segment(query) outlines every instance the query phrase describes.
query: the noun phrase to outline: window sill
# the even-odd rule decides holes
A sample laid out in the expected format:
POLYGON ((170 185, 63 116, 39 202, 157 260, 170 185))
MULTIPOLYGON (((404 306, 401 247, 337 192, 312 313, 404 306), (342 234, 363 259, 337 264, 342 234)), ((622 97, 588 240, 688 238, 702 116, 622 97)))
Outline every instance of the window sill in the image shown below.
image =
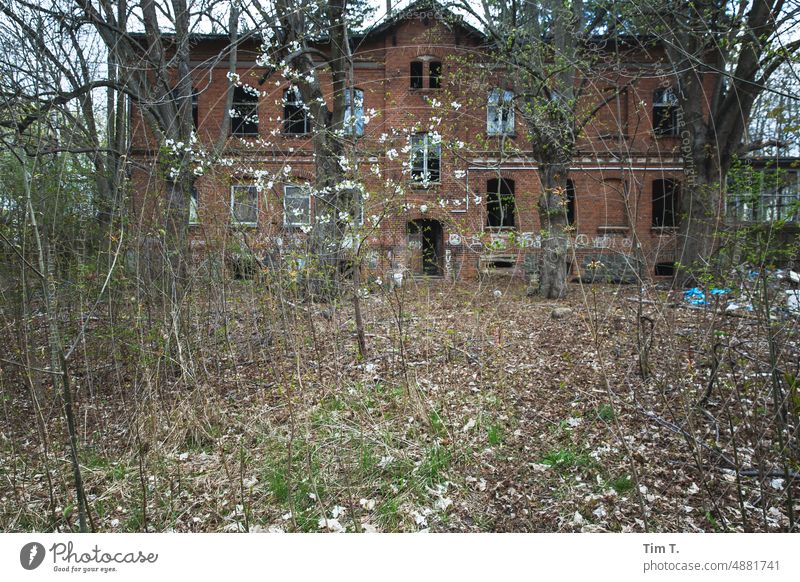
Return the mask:
POLYGON ((654 233, 663 235, 666 234, 675 234, 678 230, 678 226, 652 226, 650 230, 654 233))
POLYGON ((598 232, 604 233, 628 233, 631 227, 624 225, 604 225, 602 226, 598 226, 598 232))
POLYGON ((442 91, 442 88, 425 88, 427 87, 417 88, 409 87, 409 91, 412 93, 416 93, 423 94, 431 92, 429 93, 436 93, 442 91))
POLYGON ((297 138, 308 137, 312 135, 311 132, 301 133, 293 133, 283 132, 279 135, 282 135, 284 137, 293 138, 297 138))
POLYGON ((488 138, 511 138, 513 139, 517 137, 517 133, 516 132, 508 133, 490 133, 486 132, 488 133, 486 134, 488 138))
POLYGON ((425 184, 421 182, 412 181, 408 183, 410 188, 416 190, 431 190, 437 188, 441 185, 441 181, 433 182, 432 181, 425 184))
POLYGON ((246 228, 250 229, 258 227, 258 223, 242 222, 234 222, 229 225, 234 228, 246 228))

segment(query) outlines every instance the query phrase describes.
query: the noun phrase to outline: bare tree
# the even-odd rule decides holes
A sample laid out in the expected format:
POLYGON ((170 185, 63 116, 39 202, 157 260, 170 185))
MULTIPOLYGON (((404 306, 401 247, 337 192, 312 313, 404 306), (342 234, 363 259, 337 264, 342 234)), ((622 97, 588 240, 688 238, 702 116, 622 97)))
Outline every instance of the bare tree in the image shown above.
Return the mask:
POLYGON ((771 76, 800 49, 800 40, 790 40, 790 32, 800 20, 800 4, 783 0, 742 0, 735 2, 720 0, 687 1, 683 0, 651 0, 636 6, 637 14, 630 23, 640 16, 642 28, 650 30, 664 45, 668 62, 677 78, 677 96, 678 121, 687 182, 687 195, 681 200, 682 217, 679 236, 681 270, 678 277, 683 283, 693 280, 692 267, 707 267, 720 241, 720 224, 723 218, 726 178, 734 158, 748 150, 763 147, 762 143, 746 143, 746 133, 756 100, 766 89, 771 76))

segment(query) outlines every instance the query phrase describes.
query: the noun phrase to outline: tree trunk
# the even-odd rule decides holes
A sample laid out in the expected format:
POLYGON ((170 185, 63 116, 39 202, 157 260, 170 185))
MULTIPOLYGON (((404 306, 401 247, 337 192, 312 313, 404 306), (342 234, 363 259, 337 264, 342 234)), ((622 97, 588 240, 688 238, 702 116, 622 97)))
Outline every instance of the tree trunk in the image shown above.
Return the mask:
POLYGON ((686 177, 680 201, 681 217, 679 229, 677 255, 680 267, 677 272, 677 283, 688 287, 694 284, 704 269, 712 265, 712 255, 718 247, 724 208, 723 195, 725 176, 717 160, 717 156, 712 153, 702 164, 690 165, 686 167, 686 177))
POLYGON ((565 201, 568 166, 550 163, 544 163, 540 166, 539 173, 543 189, 539 199, 538 210, 542 232, 542 260, 540 276, 540 292, 546 299, 559 299, 567 294, 567 267, 568 239, 565 229, 567 222, 565 201))

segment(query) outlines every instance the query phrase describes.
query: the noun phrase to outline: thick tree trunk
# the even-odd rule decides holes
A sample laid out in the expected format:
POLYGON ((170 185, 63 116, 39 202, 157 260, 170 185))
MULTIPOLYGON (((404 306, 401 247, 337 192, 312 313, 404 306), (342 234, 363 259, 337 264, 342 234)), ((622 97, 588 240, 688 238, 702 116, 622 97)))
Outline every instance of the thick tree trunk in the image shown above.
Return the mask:
POLYGON ((540 166, 539 173, 543 190, 540 196, 538 210, 542 232, 542 261, 540 275, 540 293, 548 299, 559 299, 567 294, 567 269, 568 239, 565 229, 567 223, 565 202, 568 165, 544 163, 540 166))
POLYGON ((716 156, 712 155, 700 164, 687 166, 685 180, 680 202, 680 222, 676 253, 680 267, 677 272, 677 283, 684 286, 692 286, 704 269, 712 266, 712 257, 719 245, 724 208, 724 193, 725 175, 716 160, 716 156))

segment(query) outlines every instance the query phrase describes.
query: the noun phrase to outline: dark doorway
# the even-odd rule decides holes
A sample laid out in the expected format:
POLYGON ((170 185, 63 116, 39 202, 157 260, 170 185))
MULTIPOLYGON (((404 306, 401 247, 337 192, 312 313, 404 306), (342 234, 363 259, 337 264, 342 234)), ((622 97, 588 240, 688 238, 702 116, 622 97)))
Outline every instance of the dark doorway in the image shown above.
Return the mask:
POLYGON ((435 220, 416 220, 408 223, 408 242, 411 255, 411 269, 416 274, 432 276, 442 276, 443 236, 443 230, 441 224, 435 220))

